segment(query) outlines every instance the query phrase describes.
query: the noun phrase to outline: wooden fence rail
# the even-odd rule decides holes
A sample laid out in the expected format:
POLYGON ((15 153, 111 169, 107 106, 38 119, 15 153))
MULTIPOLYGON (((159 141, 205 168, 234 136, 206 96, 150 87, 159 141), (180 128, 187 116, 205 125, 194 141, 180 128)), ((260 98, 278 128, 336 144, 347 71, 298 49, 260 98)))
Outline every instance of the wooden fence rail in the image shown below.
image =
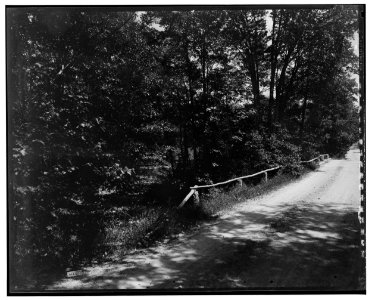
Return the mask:
MULTIPOLYGON (((266 180, 267 182, 268 178, 267 172, 273 171, 283 167, 284 166, 275 166, 275 167, 268 169, 249 175, 239 177, 231 179, 226 181, 213 184, 197 186, 199 185, 197 185, 190 187, 190 191, 177 208, 178 209, 182 208, 187 201, 193 196, 194 196, 194 200, 196 204, 199 204, 199 195, 197 189, 214 187, 217 186, 226 184, 235 181, 239 181, 241 186, 242 184, 242 179, 249 178, 262 174, 265 174, 265 182, 266 180)), ((302 161, 299 163, 308 163, 316 160, 320 160, 329 159, 329 155, 327 154, 322 154, 315 158, 307 161, 302 161)))
POLYGON ((323 154, 319 155, 319 156, 307 161, 302 161, 299 163, 307 163, 318 160, 323 161, 325 159, 329 159, 329 155, 327 154, 323 154))
POLYGON ((200 186, 196 185, 192 187, 190 187, 191 191, 189 193, 183 200, 177 208, 181 208, 193 195, 194 199, 197 204, 199 203, 199 197, 197 189, 204 188, 208 188, 226 184, 235 181, 239 181, 242 186, 242 179, 253 177, 261 174, 265 174, 265 181, 267 181, 268 175, 267 177, 267 172, 275 170, 280 168, 283 166, 277 166, 272 168, 264 170, 254 174, 239 177, 235 178, 222 182, 214 184, 206 185, 202 185, 200 186))

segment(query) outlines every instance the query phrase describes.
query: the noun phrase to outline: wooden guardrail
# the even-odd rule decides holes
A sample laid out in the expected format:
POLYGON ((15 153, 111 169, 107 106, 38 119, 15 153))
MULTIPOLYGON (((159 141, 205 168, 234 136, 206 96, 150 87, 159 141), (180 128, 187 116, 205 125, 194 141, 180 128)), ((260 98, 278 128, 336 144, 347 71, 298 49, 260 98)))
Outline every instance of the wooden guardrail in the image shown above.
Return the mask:
MULTIPOLYGON (((199 195, 197 190, 203 188, 208 188, 226 184, 231 182, 236 181, 240 182, 241 187, 242 185, 242 180, 246 178, 250 178, 261 174, 265 174, 265 180, 267 183, 268 177, 267 172, 273 171, 283 167, 284 166, 275 166, 275 167, 268 169, 249 175, 239 177, 231 179, 226 181, 213 184, 205 185, 199 185, 201 186, 196 185, 189 188, 191 189, 187 196, 186 196, 177 208, 178 209, 182 208, 187 201, 193 196, 194 196, 194 200, 196 204, 199 204, 199 195)), ((329 159, 329 155, 327 154, 323 154, 310 160, 306 161, 300 161, 300 163, 308 163, 314 161, 319 160, 329 159)))
POLYGON ((235 178, 222 182, 214 184, 206 185, 202 185, 200 186, 196 185, 192 187, 190 187, 191 191, 189 193, 180 204, 177 209, 181 208, 194 194, 195 201, 197 205, 199 202, 199 197, 197 189, 214 187, 217 186, 226 184, 231 182, 236 181, 240 182, 240 185, 242 185, 242 179, 253 177, 261 174, 265 174, 265 181, 269 180, 268 179, 267 172, 275 170, 280 168, 283 166, 277 166, 272 168, 264 170, 254 174, 239 177, 235 178))
POLYGON ((324 159, 329 159, 329 155, 327 154, 323 154, 319 155, 319 156, 307 161, 302 161, 299 163, 307 163, 318 160, 321 161, 326 160, 324 159))

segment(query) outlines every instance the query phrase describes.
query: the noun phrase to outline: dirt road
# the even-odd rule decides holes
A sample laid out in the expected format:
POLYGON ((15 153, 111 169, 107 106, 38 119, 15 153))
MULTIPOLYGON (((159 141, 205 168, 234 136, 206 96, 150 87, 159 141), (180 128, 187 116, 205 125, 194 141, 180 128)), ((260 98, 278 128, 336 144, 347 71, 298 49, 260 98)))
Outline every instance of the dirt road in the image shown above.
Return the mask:
POLYGON ((228 288, 251 289, 288 289, 357 290, 362 262, 360 258, 360 228, 357 216, 358 207, 360 202, 359 181, 359 150, 354 149, 349 151, 346 159, 329 161, 322 164, 320 168, 297 181, 270 193, 238 205, 229 213, 222 216, 217 221, 206 224, 196 233, 167 244, 148 249, 140 254, 128 255, 126 260, 116 264, 105 264, 86 268, 83 277, 67 278, 53 284, 49 289, 162 289, 193 288, 224 289, 228 288))

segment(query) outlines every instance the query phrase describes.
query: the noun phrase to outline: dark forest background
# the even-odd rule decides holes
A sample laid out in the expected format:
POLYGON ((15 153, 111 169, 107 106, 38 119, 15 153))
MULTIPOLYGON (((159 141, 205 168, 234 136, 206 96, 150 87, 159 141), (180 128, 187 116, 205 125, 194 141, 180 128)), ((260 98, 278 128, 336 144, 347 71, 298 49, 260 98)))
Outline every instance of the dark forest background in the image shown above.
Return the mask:
POLYGON ((358 60, 352 45, 353 36, 358 33, 358 12, 356 6, 335 6, 328 9, 222 10, 147 11, 142 12, 81 8, 7 8, 7 65, 8 142, 9 250, 13 284, 31 280, 36 270, 71 268, 98 255, 99 245, 119 240, 126 247, 141 245, 146 238, 154 239, 156 226, 172 226, 166 216, 187 194, 191 185, 211 183, 254 172, 279 164, 287 167, 283 171, 295 175, 300 173, 302 167, 299 162, 323 153, 341 157, 358 138, 358 85, 355 79, 358 72, 358 60))

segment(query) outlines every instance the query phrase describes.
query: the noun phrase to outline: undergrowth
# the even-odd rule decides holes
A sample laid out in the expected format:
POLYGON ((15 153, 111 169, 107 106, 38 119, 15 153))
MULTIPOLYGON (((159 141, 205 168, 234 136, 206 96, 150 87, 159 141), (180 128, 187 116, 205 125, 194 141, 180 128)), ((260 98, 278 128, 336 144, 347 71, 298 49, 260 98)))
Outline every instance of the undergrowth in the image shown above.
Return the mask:
POLYGON ((102 261, 119 260, 129 253, 136 250, 153 246, 156 242, 160 242, 170 238, 175 239, 179 234, 192 229, 199 223, 203 221, 207 216, 195 207, 189 205, 182 210, 174 208, 155 207, 153 208, 144 208, 141 213, 126 220, 114 217, 105 224, 104 234, 97 248, 95 258, 93 261, 97 262, 102 261))

